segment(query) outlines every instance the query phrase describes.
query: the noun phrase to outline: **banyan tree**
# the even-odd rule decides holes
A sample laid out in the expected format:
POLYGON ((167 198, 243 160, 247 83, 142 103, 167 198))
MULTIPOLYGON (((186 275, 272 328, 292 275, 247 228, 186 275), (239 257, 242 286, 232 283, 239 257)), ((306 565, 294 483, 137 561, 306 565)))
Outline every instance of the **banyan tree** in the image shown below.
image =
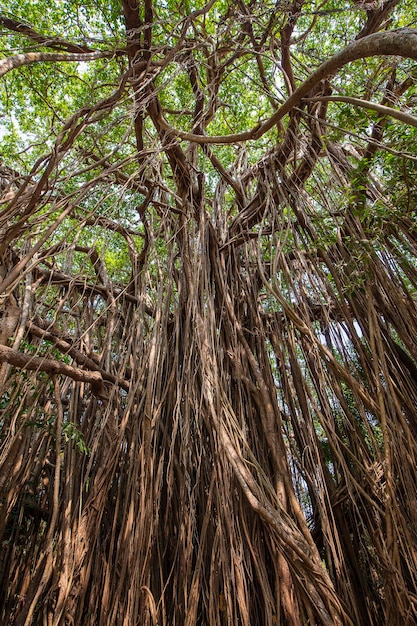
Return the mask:
POLYGON ((81 2, 11 1, 0 13, 0 624, 18 626, 305 626, 397 626, 417 624, 417 109, 417 10, 413 1, 253 0, 93 0, 81 2))

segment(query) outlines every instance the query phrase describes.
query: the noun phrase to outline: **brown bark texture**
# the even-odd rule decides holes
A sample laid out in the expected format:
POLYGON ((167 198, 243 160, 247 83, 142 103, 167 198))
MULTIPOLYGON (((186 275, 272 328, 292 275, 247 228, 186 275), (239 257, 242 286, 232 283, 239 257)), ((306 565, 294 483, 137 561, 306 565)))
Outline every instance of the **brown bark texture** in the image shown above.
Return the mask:
MULTIPOLYGON (((161 7, 151 1, 123 0, 119 9, 126 40, 113 51, 40 33, 35 26, 2 15, 0 24, 11 37, 24 36, 33 48, 0 60, 1 80, 46 63, 119 63, 119 78, 101 97, 93 97, 61 124, 50 149, 26 173, 0 165, 0 623, 13 625, 154 626, 305 626, 397 626, 417 623, 417 305, 416 158, 389 135, 393 126, 414 132, 417 112, 408 97, 416 79, 417 30, 388 28, 399 2, 351 3, 361 20, 356 36, 334 54, 306 69, 294 51, 310 34, 300 30, 313 3, 293 0, 265 15, 259 2, 209 3, 183 15, 161 41, 161 7), (218 133, 229 74, 249 60, 270 112, 243 130, 218 133), (376 92, 343 93, 340 79, 362 63, 385 70, 376 92), (164 95, 171 78, 182 71, 193 103, 189 110, 175 110, 164 95), (383 173, 382 154, 400 162, 395 206, 383 173), (334 128, 334 107, 350 107, 359 121, 354 133, 334 128), (98 148, 117 123, 127 127, 117 147, 98 148), (270 79, 272 62, 282 74, 280 97, 270 79)), ((311 29, 321 17, 319 10, 311 12, 311 29)))

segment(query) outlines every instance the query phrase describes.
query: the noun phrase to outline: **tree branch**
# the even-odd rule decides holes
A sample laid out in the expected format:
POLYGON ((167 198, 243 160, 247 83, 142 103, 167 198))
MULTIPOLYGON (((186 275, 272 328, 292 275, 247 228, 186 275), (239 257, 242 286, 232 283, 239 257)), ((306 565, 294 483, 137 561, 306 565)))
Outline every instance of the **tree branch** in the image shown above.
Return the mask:
POLYGON ((38 44, 43 45, 52 49, 63 50, 72 53, 86 53, 93 52, 93 50, 87 46, 72 43, 57 37, 48 37, 41 34, 34 30, 31 26, 20 21, 9 18, 3 15, 0 15, 0 25, 12 31, 22 34, 38 44))
POLYGON ((404 28, 393 31, 373 34, 355 41, 320 66, 287 100, 269 119, 250 130, 242 133, 222 136, 203 136, 177 130, 170 126, 160 113, 159 126, 171 134, 181 139, 199 143, 226 144, 241 142, 259 138, 272 128, 304 98, 309 94, 314 87, 324 79, 330 76, 347 64, 358 59, 376 56, 399 56, 407 58, 417 59, 417 29, 404 28))
POLYGON ((104 388, 103 379, 101 373, 94 371, 86 371, 66 364, 60 361, 43 357, 37 357, 16 351, 9 347, 0 345, 0 362, 7 362, 12 365, 21 369, 44 372, 50 375, 62 374, 76 381, 85 382, 91 384, 93 394, 100 398, 108 398, 104 388))
POLYGON ((72 345, 72 338, 63 336, 57 329, 46 324, 38 318, 35 323, 29 321, 27 326, 31 334, 46 340, 53 342, 55 347, 63 354, 71 356, 79 365, 87 367, 91 370, 100 374, 104 380, 117 385, 127 391, 129 390, 130 384, 128 380, 117 377, 107 372, 92 358, 84 354, 72 345))
POLYGON ((8 72, 19 67, 39 62, 83 62, 92 61, 97 59, 113 57, 115 53, 112 51, 95 51, 97 52, 85 53, 72 53, 68 54, 33 52, 20 54, 4 59, 0 61, 0 77, 4 76, 8 72))
POLYGON ((384 116, 389 116, 410 125, 417 127, 417 118, 407 113, 383 105, 378 103, 375 103, 357 98, 344 96, 320 96, 322 97, 308 98, 304 100, 309 101, 336 102, 342 102, 373 110, 384 116))

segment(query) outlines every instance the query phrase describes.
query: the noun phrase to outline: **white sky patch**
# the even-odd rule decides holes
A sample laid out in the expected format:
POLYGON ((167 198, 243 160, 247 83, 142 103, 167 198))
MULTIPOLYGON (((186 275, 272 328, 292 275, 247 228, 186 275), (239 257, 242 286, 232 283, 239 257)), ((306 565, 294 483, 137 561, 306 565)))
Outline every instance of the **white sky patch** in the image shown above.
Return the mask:
POLYGON ((82 76, 86 73, 87 73, 89 64, 90 63, 86 62, 80 61, 82 62, 77 63, 77 70, 79 75, 82 76))

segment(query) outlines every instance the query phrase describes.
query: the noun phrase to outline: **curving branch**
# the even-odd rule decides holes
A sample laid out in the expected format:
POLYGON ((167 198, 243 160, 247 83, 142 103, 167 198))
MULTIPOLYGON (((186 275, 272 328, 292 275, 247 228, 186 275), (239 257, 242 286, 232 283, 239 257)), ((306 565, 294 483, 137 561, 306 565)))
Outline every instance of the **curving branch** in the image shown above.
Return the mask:
POLYGON ((6 362, 18 368, 35 371, 41 371, 51 375, 62 374, 76 381, 85 382, 91 384, 93 394, 100 398, 108 398, 104 388, 103 379, 101 373, 97 371, 87 371, 69 365, 60 361, 43 357, 37 357, 19 352, 6 346, 0 345, 0 362, 6 362))
POLYGON ((259 138, 276 125, 279 121, 305 98, 318 83, 327 78, 352 61, 373 56, 399 56, 417 60, 417 29, 404 28, 397 30, 369 35, 353 42, 320 66, 287 100, 269 119, 250 130, 242 133, 218 136, 203 136, 178 130, 169 125, 160 113, 158 120, 160 127, 169 133, 181 139, 198 143, 225 144, 235 143, 259 138))
POLYGON ((386 22, 396 5, 399 5, 399 0, 388 0, 384 2, 374 2, 368 3, 354 0, 354 4, 363 6, 358 7, 367 10, 367 20, 364 26, 355 39, 359 39, 364 37, 381 29, 386 22), (380 6, 376 8, 371 5, 380 5, 380 6), (371 4, 369 8, 367 8, 367 4, 371 4))
POLYGON ((36 43, 52 49, 60 50, 64 50, 70 53, 86 53, 93 52, 93 49, 85 45, 72 43, 55 36, 45 36, 35 30, 28 24, 21 21, 10 18, 0 14, 0 25, 9 30, 25 36, 36 43))
POLYGON ((87 367, 91 371, 97 372, 101 375, 102 379, 120 387, 128 392, 130 385, 129 380, 117 377, 103 369, 94 359, 84 354, 73 345, 71 337, 64 336, 60 331, 44 322, 38 318, 35 323, 29 321, 27 326, 31 334, 45 340, 53 342, 54 346, 64 355, 68 355, 76 361, 79 366, 87 367))
POLYGON ((417 127, 417 118, 403 111, 396 110, 378 103, 375 103, 358 98, 343 96, 319 96, 321 97, 306 98, 305 101, 337 102, 341 102, 373 110, 384 116, 389 116, 410 125, 417 127))
POLYGON ((71 53, 67 54, 55 53, 31 52, 23 54, 19 54, 2 60, 0 62, 0 77, 4 76, 8 72, 19 67, 39 62, 84 62, 96 60, 102 58, 110 58, 116 54, 112 51, 95 51, 97 52, 85 53, 71 53))

